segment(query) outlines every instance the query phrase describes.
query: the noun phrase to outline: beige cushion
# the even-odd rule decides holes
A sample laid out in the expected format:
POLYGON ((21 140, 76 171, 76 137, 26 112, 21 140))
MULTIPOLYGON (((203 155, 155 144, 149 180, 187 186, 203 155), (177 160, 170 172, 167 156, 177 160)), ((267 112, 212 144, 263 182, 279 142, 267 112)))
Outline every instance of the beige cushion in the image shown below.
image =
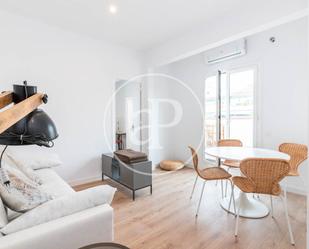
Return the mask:
POLYGON ((165 160, 160 162, 160 168, 165 170, 172 171, 178 170, 183 168, 184 166, 184 162, 179 160, 165 160))
POLYGON ((83 210, 97 206, 106 203, 110 204, 113 198, 116 189, 107 185, 92 188, 82 191, 73 193, 56 199, 45 203, 13 220, 10 223, 0 230, 4 234, 9 234, 28 228, 41 224, 66 216, 79 212, 83 210))
POLYGON ((16 169, 12 167, 5 165, 4 168, 8 175, 10 182, 10 186, 5 186, 2 184, 0 184, 0 195, 3 202, 5 206, 6 206, 12 210, 18 212, 25 212, 36 207, 41 204, 49 200, 51 200, 51 196, 45 193, 39 189, 37 184, 34 183, 30 180, 22 173, 16 169))
POLYGON ((22 172, 30 179, 38 184, 42 184, 42 180, 40 178, 31 167, 30 167, 20 159, 12 154, 8 153, 7 152, 7 156, 10 161, 9 163, 12 165, 13 165, 19 169, 22 172))
POLYGON ((14 164, 8 163, 4 163, 2 166, 4 170, 5 168, 5 173, 8 174, 10 172, 17 176, 17 177, 22 179, 28 184, 35 186, 39 186, 40 185, 33 181, 20 170, 14 164))

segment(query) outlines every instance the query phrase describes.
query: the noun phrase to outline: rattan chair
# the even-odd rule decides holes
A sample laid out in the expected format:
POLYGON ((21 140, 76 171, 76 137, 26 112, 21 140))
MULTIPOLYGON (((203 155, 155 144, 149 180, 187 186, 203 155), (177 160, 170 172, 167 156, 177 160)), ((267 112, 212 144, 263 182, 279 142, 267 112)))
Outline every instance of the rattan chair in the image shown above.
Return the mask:
MULTIPOLYGON (((288 174, 288 177, 295 177, 299 176, 302 181, 304 186, 306 187, 306 185, 305 181, 301 175, 299 173, 298 169, 301 163, 305 161, 307 159, 308 155, 308 148, 306 145, 291 143, 284 143, 279 146, 279 151, 288 154, 290 157, 289 163, 290 167, 290 170, 288 174)), ((285 185, 284 190, 286 193, 286 187, 285 185)))
MULTIPOLYGON (((199 177, 204 180, 200 198, 199 201, 196 216, 197 217, 199 212, 200 206, 204 191, 205 185, 207 181, 220 180, 225 180, 229 181, 233 189, 233 185, 231 180, 231 176, 227 171, 222 168, 218 167, 211 167, 203 169, 200 169, 198 165, 198 156, 194 148, 193 148, 189 146, 189 148, 191 151, 194 168, 198 176, 199 177)), ((233 192, 232 192, 229 204, 229 208, 228 209, 230 210, 231 202, 233 199, 233 203, 235 212, 236 212, 234 195, 233 192)), ((195 183, 196 185, 196 180, 195 183)))
MULTIPOLYGON (((289 172, 290 168, 289 164, 286 160, 276 159, 265 159, 249 158, 241 161, 240 166, 241 173, 245 176, 236 176, 232 177, 233 183, 241 190, 240 194, 243 195, 246 193, 263 194, 270 196, 271 204, 271 214, 273 214, 272 196, 278 196, 282 199, 284 206, 286 219, 288 226, 291 244, 295 245, 294 239, 289 219, 286 198, 286 194, 287 193, 283 192, 283 198, 281 195, 282 192, 279 183, 289 172)), ((238 233, 239 215, 242 203, 241 204, 242 196, 240 196, 240 200, 239 205, 237 209, 237 215, 235 229, 235 236, 237 239, 238 233)))
MULTIPOLYGON (((217 142, 217 146, 222 146, 220 147, 227 146, 225 147, 231 146, 238 147, 242 147, 242 143, 240 140, 234 139, 222 139, 217 142)), ((226 160, 221 164, 228 167, 228 171, 229 173, 230 168, 239 168, 239 161, 231 160, 226 160)), ((191 200, 195 190, 195 189, 198 178, 198 176, 197 175, 192 189, 192 191, 190 197, 191 200)), ((223 184, 221 180, 221 196, 223 199, 223 184)), ((227 193, 227 184, 226 182, 225 191, 225 197, 227 193)), ((217 186, 217 181, 216 184, 217 186)))
MULTIPOLYGON (((241 141, 237 139, 222 139, 218 141, 217 144, 218 147, 242 147, 243 145, 241 141)), ((239 161, 226 159, 222 162, 222 166, 226 166, 228 172, 233 168, 239 169, 240 162, 239 161)), ((226 198, 227 190, 227 185, 226 183, 225 190, 225 196, 226 198)), ((221 183, 221 189, 222 187, 222 185, 221 183)), ((223 193, 223 189, 222 189, 222 193, 223 193)))
MULTIPOLYGON (((223 140, 219 140, 217 144, 218 147, 242 147, 243 145, 241 141, 236 139, 221 139, 223 140)), ((222 161, 222 165, 227 166, 229 171, 230 168, 239 168, 239 163, 241 162, 233 160, 227 160, 229 159, 222 161)))

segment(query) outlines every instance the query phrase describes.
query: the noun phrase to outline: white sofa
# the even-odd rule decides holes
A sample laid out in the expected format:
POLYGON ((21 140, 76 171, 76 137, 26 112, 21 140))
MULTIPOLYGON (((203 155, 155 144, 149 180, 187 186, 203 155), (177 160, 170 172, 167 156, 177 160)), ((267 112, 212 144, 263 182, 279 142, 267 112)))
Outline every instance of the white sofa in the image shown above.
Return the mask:
MULTIPOLYGON (((0 249, 77 249, 86 245, 102 242, 108 242, 113 241, 113 209, 109 204, 105 204, 60 218, 11 234, 0 237, 0 249)), ((45 169, 35 170, 43 181, 41 188, 57 198, 74 192, 74 190, 52 169, 49 168, 45 169)))

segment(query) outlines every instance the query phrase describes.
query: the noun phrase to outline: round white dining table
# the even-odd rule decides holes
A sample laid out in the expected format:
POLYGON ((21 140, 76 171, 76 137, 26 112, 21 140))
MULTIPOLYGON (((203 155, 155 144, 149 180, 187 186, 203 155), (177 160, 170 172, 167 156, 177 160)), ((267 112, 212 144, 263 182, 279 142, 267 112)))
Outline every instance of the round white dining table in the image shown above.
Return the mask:
MULTIPOLYGON (((211 147, 205 149, 205 153, 218 159, 226 159, 240 161, 247 158, 273 158, 286 160, 290 160, 290 156, 287 154, 278 151, 266 149, 259 148, 239 147, 211 147)), ((240 198, 242 198, 241 202, 242 204, 240 211, 240 216, 247 218, 261 218, 266 216, 269 214, 269 210, 267 206, 257 198, 250 197, 247 193, 235 199, 236 211, 240 201, 240 198)), ((220 201, 221 207, 227 211, 229 206, 230 196, 227 196, 220 201)), ((235 213, 233 206, 229 209, 231 213, 235 213)))

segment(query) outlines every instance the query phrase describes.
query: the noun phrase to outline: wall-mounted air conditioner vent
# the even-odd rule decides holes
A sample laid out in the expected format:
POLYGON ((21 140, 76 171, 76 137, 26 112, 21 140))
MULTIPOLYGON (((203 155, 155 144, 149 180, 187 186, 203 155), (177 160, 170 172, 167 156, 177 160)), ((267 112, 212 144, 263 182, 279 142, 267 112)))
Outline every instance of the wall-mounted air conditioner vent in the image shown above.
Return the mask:
POLYGON ((230 59, 241 56, 246 54, 246 40, 244 39, 240 39, 242 40, 235 41, 210 50, 205 53, 205 57, 207 65, 208 64, 212 64, 230 59))

